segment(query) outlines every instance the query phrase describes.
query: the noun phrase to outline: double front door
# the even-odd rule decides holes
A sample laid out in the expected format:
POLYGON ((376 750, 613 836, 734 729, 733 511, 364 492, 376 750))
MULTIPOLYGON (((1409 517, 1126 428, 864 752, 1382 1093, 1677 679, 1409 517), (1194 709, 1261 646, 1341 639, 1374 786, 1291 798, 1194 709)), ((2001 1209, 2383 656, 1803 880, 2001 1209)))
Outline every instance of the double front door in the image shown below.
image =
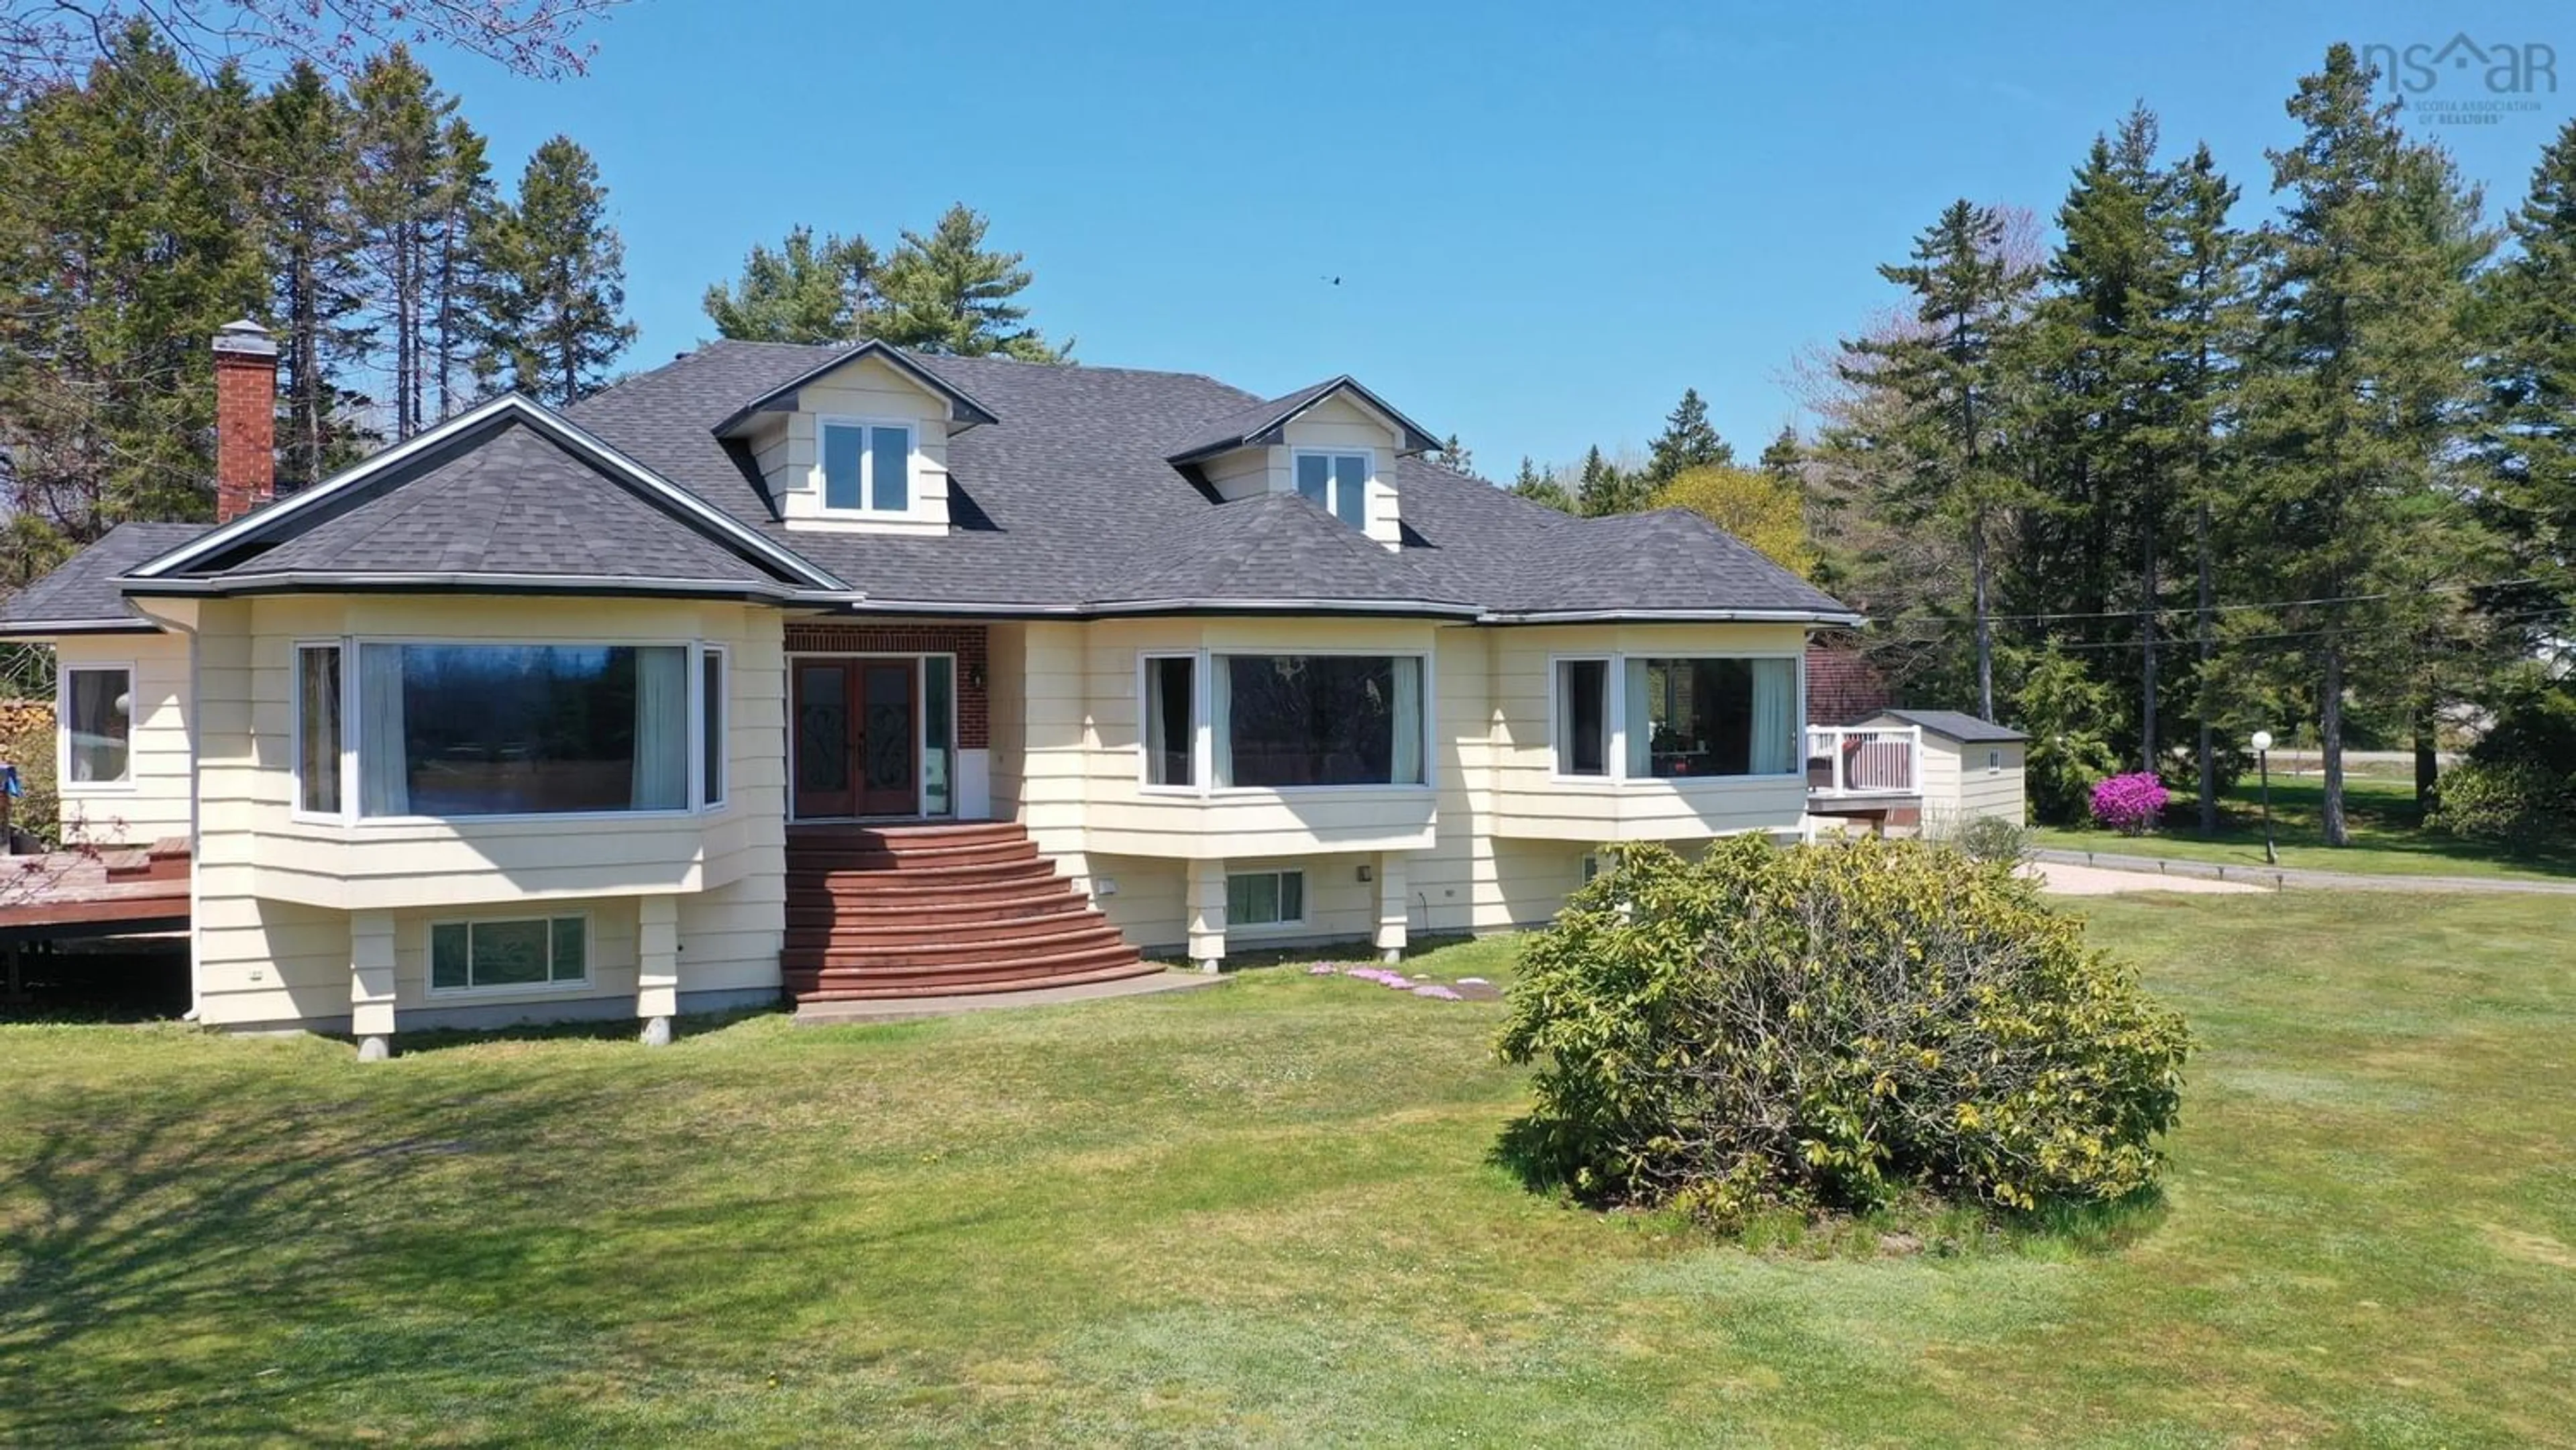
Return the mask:
POLYGON ((798 818, 916 815, 921 811, 918 658, 800 657, 792 660, 792 705, 795 734, 793 811, 798 818))

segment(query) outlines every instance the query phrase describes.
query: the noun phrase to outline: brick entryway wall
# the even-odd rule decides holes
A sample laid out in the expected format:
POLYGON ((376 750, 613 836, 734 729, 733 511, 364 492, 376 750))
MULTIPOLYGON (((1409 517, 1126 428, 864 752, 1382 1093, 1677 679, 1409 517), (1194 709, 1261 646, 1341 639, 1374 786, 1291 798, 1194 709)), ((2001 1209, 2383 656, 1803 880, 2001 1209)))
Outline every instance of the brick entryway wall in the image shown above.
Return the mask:
POLYGON ((979 625, 869 625, 792 621, 785 626, 785 649, 789 654, 806 653, 903 654, 944 653, 956 656, 957 748, 989 749, 986 627, 979 625))

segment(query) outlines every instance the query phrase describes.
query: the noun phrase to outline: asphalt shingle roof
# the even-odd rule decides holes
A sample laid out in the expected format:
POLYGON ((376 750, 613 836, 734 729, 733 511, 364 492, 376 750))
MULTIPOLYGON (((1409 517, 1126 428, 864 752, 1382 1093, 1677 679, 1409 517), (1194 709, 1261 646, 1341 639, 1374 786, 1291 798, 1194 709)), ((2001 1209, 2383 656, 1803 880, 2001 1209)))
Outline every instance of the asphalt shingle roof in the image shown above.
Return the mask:
POLYGON ((370 497, 233 566, 233 572, 315 571, 366 574, 480 574, 561 575, 660 581, 713 581, 767 586, 776 582, 771 575, 523 423, 506 420, 476 440, 370 492, 370 497))
POLYGON ((1891 708, 1878 712, 1959 742, 1972 744, 2020 742, 2028 738, 2024 733, 1960 711, 1903 708, 1891 708))
MULTIPOLYGON (((1077 608, 1138 598, 1171 559, 1176 528, 1220 506, 1193 474, 1166 461, 1179 449, 1289 412, 1345 379, 1267 400, 1201 375, 943 356, 922 361, 988 407, 998 421, 953 435, 948 443, 953 529, 945 536, 789 531, 778 520, 747 450, 710 431, 751 400, 809 372, 846 348, 721 341, 618 385, 568 410, 572 420, 637 461, 844 579, 874 602, 1077 608)), ((1513 610, 1763 610, 1845 616, 1847 609, 1692 515, 1578 521, 1417 457, 1401 457, 1392 467, 1406 533, 1397 576, 1379 581, 1408 600, 1463 600, 1513 610)), ((1230 599, 1301 582, 1288 570, 1212 569, 1199 583, 1228 582, 1230 599)), ((1334 599, 1347 580, 1308 579, 1285 598, 1334 599)))
POLYGON ((211 529, 211 524, 129 522, 116 526, 90 547, 0 604, 0 625, 21 626, 30 624, 104 626, 128 626, 143 623, 126 604, 116 581, 121 574, 189 542, 211 529))
MULTIPOLYGON (((949 437, 951 527, 943 534, 792 530, 781 522, 745 444, 715 432, 750 403, 812 374, 851 349, 721 341, 630 379, 566 411, 570 421, 648 471, 883 606, 1090 611, 1183 601, 1210 608, 1316 604, 1499 614, 1770 614, 1848 619, 1850 611, 1693 514, 1677 512, 1578 520, 1412 455, 1391 462, 1404 531, 1400 550, 1370 541, 1294 495, 1223 503, 1194 468, 1168 461, 1186 442, 1254 433, 1350 381, 1343 377, 1267 401, 1203 375, 953 357, 906 359, 975 401, 994 418, 949 437)), ((193 571, 562 576, 773 584, 782 568, 617 470, 605 470, 522 419, 463 435, 248 537, 193 571)), ((205 532, 203 526, 127 525, 0 608, 0 621, 128 620, 116 576, 205 532)))

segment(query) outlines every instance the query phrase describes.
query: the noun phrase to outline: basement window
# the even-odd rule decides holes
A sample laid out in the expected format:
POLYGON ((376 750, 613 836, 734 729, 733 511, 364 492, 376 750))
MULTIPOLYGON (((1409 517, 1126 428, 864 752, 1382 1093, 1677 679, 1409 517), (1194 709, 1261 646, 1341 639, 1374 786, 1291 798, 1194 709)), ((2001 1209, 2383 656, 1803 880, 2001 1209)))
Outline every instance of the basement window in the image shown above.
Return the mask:
POLYGON ((587 982, 587 917, 575 915, 546 918, 441 922, 431 925, 431 991, 440 992, 578 984, 587 982))
POLYGON ((1304 873, 1298 869, 1228 874, 1227 881, 1228 910, 1227 927, 1298 926, 1304 922, 1304 873))

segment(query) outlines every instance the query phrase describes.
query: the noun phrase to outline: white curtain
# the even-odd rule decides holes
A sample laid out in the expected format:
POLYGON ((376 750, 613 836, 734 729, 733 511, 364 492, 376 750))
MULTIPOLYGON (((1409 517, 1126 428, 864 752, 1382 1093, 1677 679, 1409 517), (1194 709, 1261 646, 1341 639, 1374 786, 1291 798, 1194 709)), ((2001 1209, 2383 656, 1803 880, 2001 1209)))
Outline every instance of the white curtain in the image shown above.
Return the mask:
POLYGON ((410 814, 402 645, 368 645, 360 646, 360 812, 367 816, 398 816, 410 814))
POLYGON ((1414 784, 1423 782, 1422 746, 1424 733, 1422 686, 1422 660, 1412 657, 1395 657, 1393 661, 1393 739, 1391 777, 1393 784, 1414 784))
POLYGON ((1649 662, 1638 659, 1626 660, 1625 703, 1625 743, 1627 776, 1635 780, 1651 777, 1651 747, 1653 728, 1649 689, 1649 662))
POLYGON ((636 688, 631 806, 636 809, 680 809, 686 805, 687 743, 689 712, 687 693, 687 652, 684 648, 655 646, 635 649, 636 688))
POLYGON ((1212 781, 1217 786, 1230 786, 1233 782, 1231 727, 1232 695, 1230 661, 1227 656, 1213 655, 1209 657, 1210 671, 1210 728, 1212 744, 1212 781))
POLYGON ((1757 775, 1792 774, 1798 769, 1793 744, 1797 731, 1796 661, 1785 659, 1759 659, 1751 661, 1752 692, 1750 730, 1750 772, 1757 775))

